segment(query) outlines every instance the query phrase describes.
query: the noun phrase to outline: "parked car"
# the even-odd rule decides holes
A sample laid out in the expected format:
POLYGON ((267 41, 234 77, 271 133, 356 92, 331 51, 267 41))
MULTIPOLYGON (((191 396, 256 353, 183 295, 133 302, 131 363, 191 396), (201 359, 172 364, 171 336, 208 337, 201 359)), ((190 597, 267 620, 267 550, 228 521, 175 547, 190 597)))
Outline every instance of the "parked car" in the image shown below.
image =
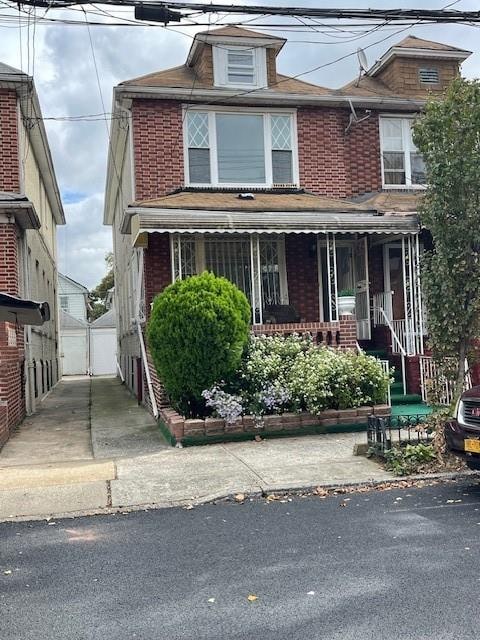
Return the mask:
POLYGON ((456 454, 464 456, 468 467, 475 470, 480 470, 480 386, 475 386, 463 393, 457 405, 454 416, 447 424, 445 430, 445 435, 448 448, 456 454))

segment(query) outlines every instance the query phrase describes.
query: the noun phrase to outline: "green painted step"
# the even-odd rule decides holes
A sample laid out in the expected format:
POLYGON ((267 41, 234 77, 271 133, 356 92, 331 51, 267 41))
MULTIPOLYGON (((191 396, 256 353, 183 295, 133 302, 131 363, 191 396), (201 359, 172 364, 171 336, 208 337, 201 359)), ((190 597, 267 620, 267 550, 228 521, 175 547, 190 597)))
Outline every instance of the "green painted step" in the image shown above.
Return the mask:
POLYGON ((422 397, 417 394, 391 394, 391 405, 405 405, 418 404, 422 404, 422 397))
POLYGON ((403 390, 404 392, 403 386, 403 382, 399 381, 397 381, 392 384, 391 385, 390 390, 391 388, 391 394, 396 395, 403 395, 403 390))
POLYGON ((368 355, 376 357, 383 360, 389 359, 386 351, 381 349, 377 350, 373 349, 374 350, 367 350, 364 352, 368 355))
POLYGON ((396 405, 391 407, 391 412, 392 416, 401 416, 424 415, 428 415, 432 413, 433 409, 427 405, 423 404, 411 404, 407 405, 396 405))

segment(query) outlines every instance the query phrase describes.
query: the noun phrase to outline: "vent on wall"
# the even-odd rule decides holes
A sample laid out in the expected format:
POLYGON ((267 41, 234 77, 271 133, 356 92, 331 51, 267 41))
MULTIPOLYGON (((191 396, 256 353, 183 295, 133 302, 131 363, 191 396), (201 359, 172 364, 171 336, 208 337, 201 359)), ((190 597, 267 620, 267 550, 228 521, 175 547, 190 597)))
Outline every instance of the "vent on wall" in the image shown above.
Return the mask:
POLYGON ((438 69, 434 68, 419 68, 419 78, 421 83, 426 84, 439 84, 439 74, 438 69))

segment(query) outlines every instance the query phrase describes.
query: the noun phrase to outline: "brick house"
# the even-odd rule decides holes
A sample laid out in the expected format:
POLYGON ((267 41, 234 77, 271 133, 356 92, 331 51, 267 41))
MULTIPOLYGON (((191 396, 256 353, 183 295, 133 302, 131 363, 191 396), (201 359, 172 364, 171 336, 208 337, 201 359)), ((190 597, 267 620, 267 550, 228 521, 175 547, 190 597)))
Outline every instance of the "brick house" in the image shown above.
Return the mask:
POLYGON ((429 93, 441 94, 470 52, 409 36, 388 50, 368 71, 341 89, 332 90, 279 74, 277 64, 285 39, 232 26, 196 34, 185 65, 123 82, 114 89, 114 112, 108 170, 104 221, 113 227, 119 348, 119 364, 129 389, 149 403, 157 384, 143 344, 143 330, 153 297, 172 281, 209 269, 230 279, 244 291, 251 302, 253 330, 258 333, 312 332, 319 343, 345 348, 387 349, 403 370, 405 391, 419 392, 419 358, 424 352, 425 322, 419 278, 419 257, 424 241, 416 212, 424 181, 424 164, 412 141, 411 124, 421 110, 429 93), (342 314, 342 294, 355 291, 355 316, 342 314))
POLYGON ((58 379, 58 335, 56 298, 57 266, 56 227, 65 221, 37 95, 32 78, 10 66, 0 63, 0 291, 26 299, 32 299, 49 303, 51 319, 41 326, 23 326, 0 321, 0 447, 4 444, 13 428, 19 424, 26 414, 33 413, 37 404, 58 379))

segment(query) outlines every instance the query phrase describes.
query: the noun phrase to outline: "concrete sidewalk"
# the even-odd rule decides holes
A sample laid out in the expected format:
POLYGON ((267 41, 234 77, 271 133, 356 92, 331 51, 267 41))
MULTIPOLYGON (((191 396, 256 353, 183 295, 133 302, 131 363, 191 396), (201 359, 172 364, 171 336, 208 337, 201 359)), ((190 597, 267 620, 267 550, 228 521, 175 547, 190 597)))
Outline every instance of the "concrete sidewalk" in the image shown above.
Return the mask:
POLYGON ((27 420, 0 453, 0 520, 54 516, 115 509, 194 504, 235 493, 263 492, 320 485, 380 481, 392 477, 371 460, 353 455, 354 444, 365 441, 365 433, 323 435, 241 442, 175 449, 166 444, 154 420, 115 378, 94 378, 61 382, 45 402, 37 415, 27 420))

